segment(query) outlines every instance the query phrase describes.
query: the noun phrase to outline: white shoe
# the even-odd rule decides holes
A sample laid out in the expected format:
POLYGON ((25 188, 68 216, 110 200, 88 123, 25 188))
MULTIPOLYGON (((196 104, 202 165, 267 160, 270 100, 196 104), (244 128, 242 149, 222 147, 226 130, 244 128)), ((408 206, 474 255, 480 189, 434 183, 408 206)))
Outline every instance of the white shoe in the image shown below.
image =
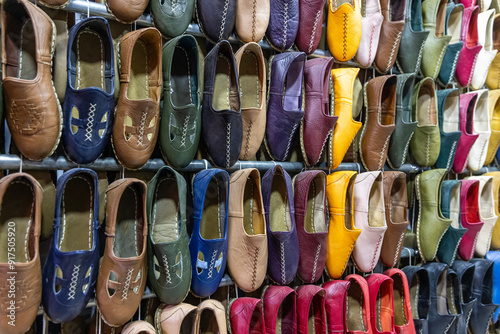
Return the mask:
POLYGON ((493 26, 495 11, 495 9, 490 9, 478 14, 478 43, 484 47, 479 52, 471 83, 472 89, 477 90, 483 88, 490 65, 498 51, 493 48, 493 26))

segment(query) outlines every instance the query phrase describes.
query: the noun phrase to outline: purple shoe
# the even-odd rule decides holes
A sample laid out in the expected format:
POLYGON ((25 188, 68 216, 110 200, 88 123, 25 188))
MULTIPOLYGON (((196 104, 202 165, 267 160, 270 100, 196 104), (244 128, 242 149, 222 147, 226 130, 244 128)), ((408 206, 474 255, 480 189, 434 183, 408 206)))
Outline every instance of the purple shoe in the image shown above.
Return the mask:
POLYGON ((272 58, 271 62, 267 119, 265 143, 268 151, 273 160, 282 161, 288 159, 291 149, 294 137, 298 129, 304 115, 302 108, 302 84, 306 57, 305 53, 299 52, 289 52, 276 55, 272 58))
POLYGON ((299 25, 299 0, 270 0, 270 7, 271 7, 268 27, 265 36, 270 45, 275 49, 282 52, 289 49, 295 41, 299 25))

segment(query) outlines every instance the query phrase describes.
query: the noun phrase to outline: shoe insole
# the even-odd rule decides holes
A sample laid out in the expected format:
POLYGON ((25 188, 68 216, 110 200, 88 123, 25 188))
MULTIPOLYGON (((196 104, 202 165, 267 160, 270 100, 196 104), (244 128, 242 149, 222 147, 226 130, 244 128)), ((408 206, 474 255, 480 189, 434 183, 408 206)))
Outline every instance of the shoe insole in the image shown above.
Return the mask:
POLYGON ((241 94, 241 109, 250 108, 259 108, 261 104, 260 97, 259 63, 257 57, 254 53, 249 51, 245 51, 242 56, 241 61, 241 65, 239 68, 239 79, 241 94))
POLYGON ((463 10, 461 7, 457 6, 456 5, 450 14, 448 21, 447 34, 452 36, 452 39, 451 39, 449 44, 454 44, 460 42, 462 24, 463 10))
POLYGON ((206 309, 201 312, 200 319, 200 321, 199 334, 219 334, 219 330, 217 320, 214 314, 211 310, 206 309))
POLYGON ((225 55, 219 54, 217 60, 215 77, 213 97, 213 108, 216 110, 231 110, 230 101, 231 74, 231 66, 230 61, 225 55))
MULTIPOLYGON (((403 107, 407 106, 411 106, 411 101, 413 86, 414 81, 412 80, 406 80, 403 87, 402 101, 402 105, 403 107)), ((411 112, 403 112, 402 115, 402 120, 407 123, 415 121, 413 120, 411 116, 411 112)), ((405 108, 405 110, 409 110, 407 109, 405 108)))
POLYGON ((172 63, 170 81, 171 88, 173 93, 171 95, 172 102, 175 106, 180 107, 193 104, 193 100, 191 82, 192 70, 195 72, 196 68, 191 69, 191 63, 187 51, 183 48, 179 46, 176 46, 173 56, 172 63))
POLYGON ((82 250, 87 251, 92 250, 93 240, 93 232, 92 228, 94 217, 93 206, 94 200, 93 191, 93 187, 88 178, 81 176, 75 176, 69 180, 64 188, 61 207, 62 216, 61 231, 58 244, 61 251, 66 252, 82 250))
POLYGON ((291 306, 295 303, 291 296, 292 295, 288 295, 282 302, 278 310, 276 325, 276 333, 291 333, 296 331, 296 322, 292 321, 295 317, 294 313, 296 308, 291 306))
POLYGON ((352 197, 355 180, 355 178, 351 178, 347 187, 345 203, 345 225, 346 229, 351 230, 355 227, 353 225, 352 210, 352 197))
POLYGON ((134 46, 131 59, 130 77, 130 81, 128 85, 127 92, 127 97, 131 100, 139 100, 149 98, 149 80, 148 51, 145 44, 141 40, 137 40, 136 44, 134 46))
POLYGON ((452 220, 451 225, 452 227, 457 229, 460 228, 460 218, 461 220, 460 214, 461 216, 460 207, 460 202, 461 192, 460 183, 458 183, 458 184, 454 186, 451 193, 450 202, 450 217, 448 217, 452 220))
POLYGON ((443 131, 447 133, 451 132, 460 131, 459 118, 459 95, 452 93, 446 97, 443 113, 443 131))
POLYGON ((379 115, 379 121, 381 125, 390 125, 394 124, 395 111, 396 95, 396 78, 394 77, 389 79, 384 86, 382 91, 381 104, 381 111, 379 115))
POLYGON ((419 300, 420 296, 419 293, 420 289, 420 285, 419 276, 415 275, 413 280, 411 281, 409 289, 410 291, 411 306, 413 319, 419 319, 424 316, 419 314, 420 309, 419 308, 419 300))
POLYGON ((301 99, 302 101, 302 93, 303 63, 298 61, 293 61, 290 65, 287 74, 285 82, 285 87, 284 102, 283 102, 285 110, 292 111, 300 110, 302 106, 301 99))
POLYGON ((348 291, 347 299, 346 303, 347 315, 346 314, 347 328, 345 328, 349 331, 360 331, 365 332, 366 330, 363 315, 363 302, 369 302, 369 300, 363 300, 363 294, 361 288, 358 283, 352 281, 348 291))
POLYGON ((127 187, 123 193, 119 203, 116 220, 113 250, 116 257, 125 258, 138 256, 142 250, 139 246, 142 236, 142 232, 138 229, 142 227, 140 223, 141 208, 139 195, 134 187, 127 187))
POLYGON ((223 211, 225 207, 225 196, 223 193, 222 189, 219 185, 219 181, 217 177, 213 177, 208 185, 204 202, 202 217, 200 224, 200 234, 205 239, 218 239, 223 238, 223 221, 225 214, 223 211))
POLYGON ((343 4, 346 3, 353 3, 349 0, 334 0, 333 2, 335 6, 334 10, 335 10, 343 4))
POLYGON ((393 290, 394 306, 394 324, 397 326, 403 326, 407 324, 407 321, 405 311, 405 299, 403 283, 400 274, 392 276, 394 284, 393 290))
POLYGON ((23 24, 21 28, 21 37, 19 53, 19 57, 18 78, 32 80, 36 77, 37 72, 36 55, 36 45, 35 36, 31 19, 27 19, 23 24))
POLYGON ((89 29, 84 29, 77 34, 76 41, 77 52, 76 69, 76 82, 75 89, 82 89, 90 87, 98 87, 105 91, 105 53, 104 44, 100 36, 95 32, 89 29))
POLYGON ((454 275, 455 279, 454 280, 452 275, 448 275, 447 280, 447 303, 449 310, 450 313, 456 315, 461 313, 461 309, 459 300, 458 295, 458 287, 455 283, 457 282, 456 275, 454 275))
POLYGON ((407 198, 406 193, 406 186, 404 178, 397 178, 394 182, 391 191, 391 205, 390 216, 392 223, 404 223, 407 219, 406 198, 407 198))
POLYGON ((243 218, 244 227, 245 231, 248 235, 258 235, 264 233, 264 217, 262 213, 264 211, 259 207, 260 199, 260 190, 255 184, 254 179, 249 177, 246 182, 244 193, 243 206, 244 213, 243 218))
POLYGON ((376 180, 373 184, 372 188, 370 189, 369 202, 368 225, 371 227, 384 227, 385 212, 384 208, 382 186, 382 181, 376 180))
POLYGON ((322 175, 318 174, 312 181, 310 185, 307 200, 307 206, 305 219, 304 223, 304 227, 307 233, 319 233, 326 232, 325 211, 324 202, 325 204, 325 198, 324 185, 326 180, 321 180, 322 175))
POLYGON ((34 246, 30 244, 30 232, 33 222, 34 198, 34 194, 32 185, 22 179, 18 179, 10 184, 5 194, 1 205, 0 222, 0 263, 8 263, 9 260, 20 263, 28 263, 31 259, 30 248, 34 246))
POLYGON ((156 186, 153 204, 152 231, 152 236, 153 242, 158 244, 161 243, 176 241, 179 237, 179 203, 177 183, 175 177, 164 177, 159 180, 156 186))
POLYGON ((437 122, 434 98, 432 98, 434 92, 427 87, 426 86, 422 86, 419 93, 418 98, 418 106, 419 110, 417 110, 417 119, 420 126, 437 125, 437 122))
POLYGON ((466 132, 467 134, 472 135, 473 133, 474 112, 475 106, 475 102, 477 98, 477 95, 474 95, 472 99, 471 99, 467 108, 467 113, 466 128, 465 126, 466 132))
POLYGON ((321 299, 322 297, 318 295, 315 295, 312 301, 309 309, 308 318, 308 333, 319 333, 320 328, 321 324, 320 320, 318 320, 318 325, 316 325, 316 319, 315 315, 318 309, 319 311, 321 307, 321 299), (317 332, 316 327, 319 327, 317 332))
POLYGON ((196 314, 196 310, 194 310, 192 311, 186 315, 182 321, 179 334, 192 334, 193 329, 193 325, 195 322, 196 314))
POLYGON ((270 201, 269 214, 270 227, 273 232, 282 231, 291 231, 290 221, 291 221, 288 203, 286 184, 281 174, 276 174, 272 181, 270 201))

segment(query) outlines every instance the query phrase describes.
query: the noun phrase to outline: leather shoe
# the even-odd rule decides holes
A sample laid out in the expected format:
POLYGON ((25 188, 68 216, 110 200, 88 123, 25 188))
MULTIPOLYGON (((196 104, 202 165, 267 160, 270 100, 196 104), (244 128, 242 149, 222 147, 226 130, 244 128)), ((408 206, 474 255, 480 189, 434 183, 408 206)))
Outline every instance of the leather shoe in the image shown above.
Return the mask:
POLYGON ((441 143, 439 155, 434 167, 443 168, 448 171, 452 168, 457 148, 461 135, 459 123, 460 117, 460 97, 458 89, 444 89, 436 92, 436 94, 438 105, 438 120, 440 132, 440 139, 441 143))
POLYGON ((344 280, 334 280, 323 283, 322 287, 325 291, 325 306, 327 325, 328 326, 327 331, 331 334, 345 334, 346 326, 345 320, 347 319, 347 293, 351 284, 350 281, 344 280))
POLYGON ((370 314, 371 327, 374 334, 385 333, 394 333, 395 330, 394 325, 394 313, 393 290, 393 280, 389 277, 385 275, 376 273, 368 276, 367 281, 369 292, 370 314))
POLYGON ((315 285, 302 285, 296 288, 297 296, 297 325, 299 334, 307 334, 311 333, 326 334, 325 303, 325 295, 326 293, 324 289, 315 285))
POLYGON ((266 330, 266 333, 273 334, 291 334, 297 332, 297 310, 296 305, 297 295, 296 291, 286 286, 272 286, 272 285, 264 288, 262 295, 262 299, 264 306, 264 314, 266 330))
POLYGON ((360 275, 351 274, 344 278, 345 280, 350 282, 347 292, 346 301, 346 316, 345 321, 346 325, 346 333, 353 334, 372 333, 371 319, 370 298, 369 287, 366 280, 360 275))
POLYGON ((383 275, 386 275, 393 280, 393 290, 394 312, 394 326, 396 334, 416 334, 415 327, 412 315, 411 299, 408 280, 404 272, 396 268, 385 270, 383 275))
POLYGON ((266 333, 263 309, 263 303, 261 299, 245 297, 241 297, 230 301, 228 323, 230 333, 235 334, 262 333, 262 334, 266 333))
POLYGON ((472 259, 470 262, 474 264, 475 268, 473 286, 473 297, 477 299, 477 302, 471 314, 469 328, 472 334, 479 334, 486 333, 490 322, 494 314, 498 307, 498 305, 492 302, 493 280, 493 261, 482 259, 472 259))

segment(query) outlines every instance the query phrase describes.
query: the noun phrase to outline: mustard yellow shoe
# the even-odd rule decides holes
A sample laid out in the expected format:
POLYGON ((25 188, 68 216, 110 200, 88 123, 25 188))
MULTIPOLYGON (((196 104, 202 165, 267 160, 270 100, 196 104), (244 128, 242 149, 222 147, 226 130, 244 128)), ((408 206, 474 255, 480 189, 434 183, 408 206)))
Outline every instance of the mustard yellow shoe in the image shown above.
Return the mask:
POLYGON ((493 195, 494 201, 495 213, 497 217, 497 220, 493 229, 491 240, 491 249, 496 250, 500 249, 500 221, 499 197, 498 195, 500 191, 500 172, 489 172, 482 175, 487 176, 493 176, 492 186, 493 190, 494 197, 493 195))
POLYGON ((491 135, 489 139, 488 149, 486 159, 484 165, 488 165, 492 163, 494 159, 500 145, 500 88, 495 90, 490 90, 489 92, 488 99, 490 123, 491 131, 491 135))
POLYGON ((346 61, 350 60, 355 56, 361 40, 362 27, 361 18, 361 12, 357 0, 329 0, 329 11, 327 23, 327 40, 328 46, 333 57, 339 61, 346 61))
POLYGON ((360 68, 340 68, 331 70, 334 89, 334 115, 338 117, 333 134, 330 138, 328 159, 330 168, 335 169, 339 166, 343 159, 353 140, 361 127, 362 123, 357 121, 353 120, 352 116, 353 94, 354 83, 360 68))
POLYGON ((361 229, 357 229, 354 224, 353 215, 353 191, 357 173, 353 171, 338 171, 327 176, 327 197, 330 217, 327 241, 327 245, 326 266, 328 275, 332 278, 338 278, 343 274, 355 243, 361 233, 361 229))
MULTIPOLYGON (((500 53, 497 53, 490 65, 487 76, 486 81, 486 86, 490 89, 500 89, 500 53)), ((493 49, 500 50, 500 14, 496 14, 494 18, 493 27, 493 49)))

